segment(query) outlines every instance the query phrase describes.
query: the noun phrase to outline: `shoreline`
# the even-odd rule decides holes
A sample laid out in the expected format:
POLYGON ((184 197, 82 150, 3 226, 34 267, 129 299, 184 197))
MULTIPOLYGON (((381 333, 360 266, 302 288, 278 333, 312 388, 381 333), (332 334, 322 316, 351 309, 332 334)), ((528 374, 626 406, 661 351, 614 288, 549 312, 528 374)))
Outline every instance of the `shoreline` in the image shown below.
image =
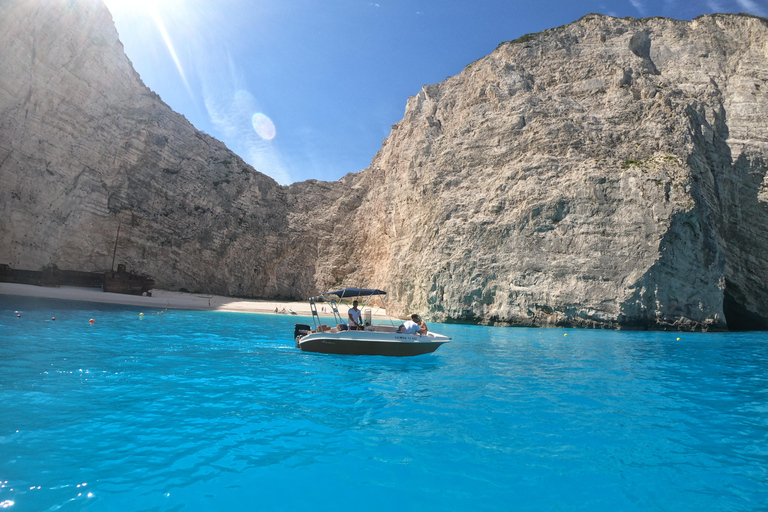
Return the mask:
MULTIPOLYGON (((151 308, 233 312, 267 314, 290 314, 289 309, 301 316, 311 316, 309 302, 295 302, 242 299, 215 295, 178 292, 156 289, 152 289, 152 297, 141 296, 104 292, 97 288, 86 288, 63 286, 54 288, 12 283, 0 283, 0 295, 10 295, 123 305, 151 308)), ((371 308, 373 318, 389 318, 383 308, 371 308)), ((318 311, 321 317, 330 316, 330 308, 321 303, 317 303, 318 311), (322 313, 322 307, 326 307, 326 314, 322 313)), ((340 306, 342 316, 346 314, 345 306, 340 306)))

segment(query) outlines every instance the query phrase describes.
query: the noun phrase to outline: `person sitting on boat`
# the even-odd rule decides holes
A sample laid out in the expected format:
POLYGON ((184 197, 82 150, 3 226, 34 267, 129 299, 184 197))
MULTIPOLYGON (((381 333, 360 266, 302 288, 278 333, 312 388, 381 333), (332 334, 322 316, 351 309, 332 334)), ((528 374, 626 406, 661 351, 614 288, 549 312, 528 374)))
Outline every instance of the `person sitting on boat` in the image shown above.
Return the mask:
POLYGON ((348 312, 349 322, 348 326, 349 330, 363 330, 363 326, 361 320, 361 315, 362 313, 360 309, 358 309, 358 301, 353 301, 353 306, 348 312))
POLYGON ((428 330, 426 325, 417 314, 411 314, 411 320, 408 320, 399 326, 397 332, 401 333, 425 335, 428 330))

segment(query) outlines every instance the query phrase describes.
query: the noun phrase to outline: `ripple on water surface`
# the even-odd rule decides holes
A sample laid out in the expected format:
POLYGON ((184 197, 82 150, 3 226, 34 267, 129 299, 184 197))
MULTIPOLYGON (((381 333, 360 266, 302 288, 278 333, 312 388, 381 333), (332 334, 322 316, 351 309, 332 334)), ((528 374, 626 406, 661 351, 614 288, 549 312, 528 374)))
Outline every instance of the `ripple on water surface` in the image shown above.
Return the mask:
POLYGON ((293 322, 308 320, 289 316, 154 310, 0 296, 0 506, 15 510, 93 510, 328 509, 483 510, 513 509, 608 510, 756 510, 768 503, 768 351, 765 333, 697 334, 518 329, 432 324, 431 328, 455 338, 433 354, 411 358, 347 357, 300 353, 292 345, 293 322))

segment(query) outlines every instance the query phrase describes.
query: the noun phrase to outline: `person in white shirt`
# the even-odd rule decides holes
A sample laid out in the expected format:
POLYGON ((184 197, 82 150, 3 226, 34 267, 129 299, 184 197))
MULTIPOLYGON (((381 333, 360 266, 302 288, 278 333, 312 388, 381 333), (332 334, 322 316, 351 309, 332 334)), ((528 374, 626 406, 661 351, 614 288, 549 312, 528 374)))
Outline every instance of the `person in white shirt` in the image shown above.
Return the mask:
POLYGON ((408 320, 399 326, 397 332, 411 334, 415 334, 426 335, 428 329, 426 325, 417 314, 411 314, 411 320, 408 320))
POLYGON ((353 307, 348 311, 349 325, 349 330, 364 330, 361 322, 361 310, 357 308, 359 302, 355 300, 353 303, 353 307))

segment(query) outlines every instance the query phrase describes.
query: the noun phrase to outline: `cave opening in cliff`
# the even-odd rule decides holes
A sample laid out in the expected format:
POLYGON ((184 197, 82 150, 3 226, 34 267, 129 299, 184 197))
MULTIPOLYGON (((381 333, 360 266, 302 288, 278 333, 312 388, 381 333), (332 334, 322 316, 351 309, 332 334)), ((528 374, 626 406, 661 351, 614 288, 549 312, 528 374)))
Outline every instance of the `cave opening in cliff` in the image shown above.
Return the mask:
POLYGON ((744 296, 737 286, 726 279, 726 287, 724 291, 723 306, 723 311, 728 328, 731 331, 764 330, 768 329, 768 321, 760 315, 748 310, 745 304, 744 296))

